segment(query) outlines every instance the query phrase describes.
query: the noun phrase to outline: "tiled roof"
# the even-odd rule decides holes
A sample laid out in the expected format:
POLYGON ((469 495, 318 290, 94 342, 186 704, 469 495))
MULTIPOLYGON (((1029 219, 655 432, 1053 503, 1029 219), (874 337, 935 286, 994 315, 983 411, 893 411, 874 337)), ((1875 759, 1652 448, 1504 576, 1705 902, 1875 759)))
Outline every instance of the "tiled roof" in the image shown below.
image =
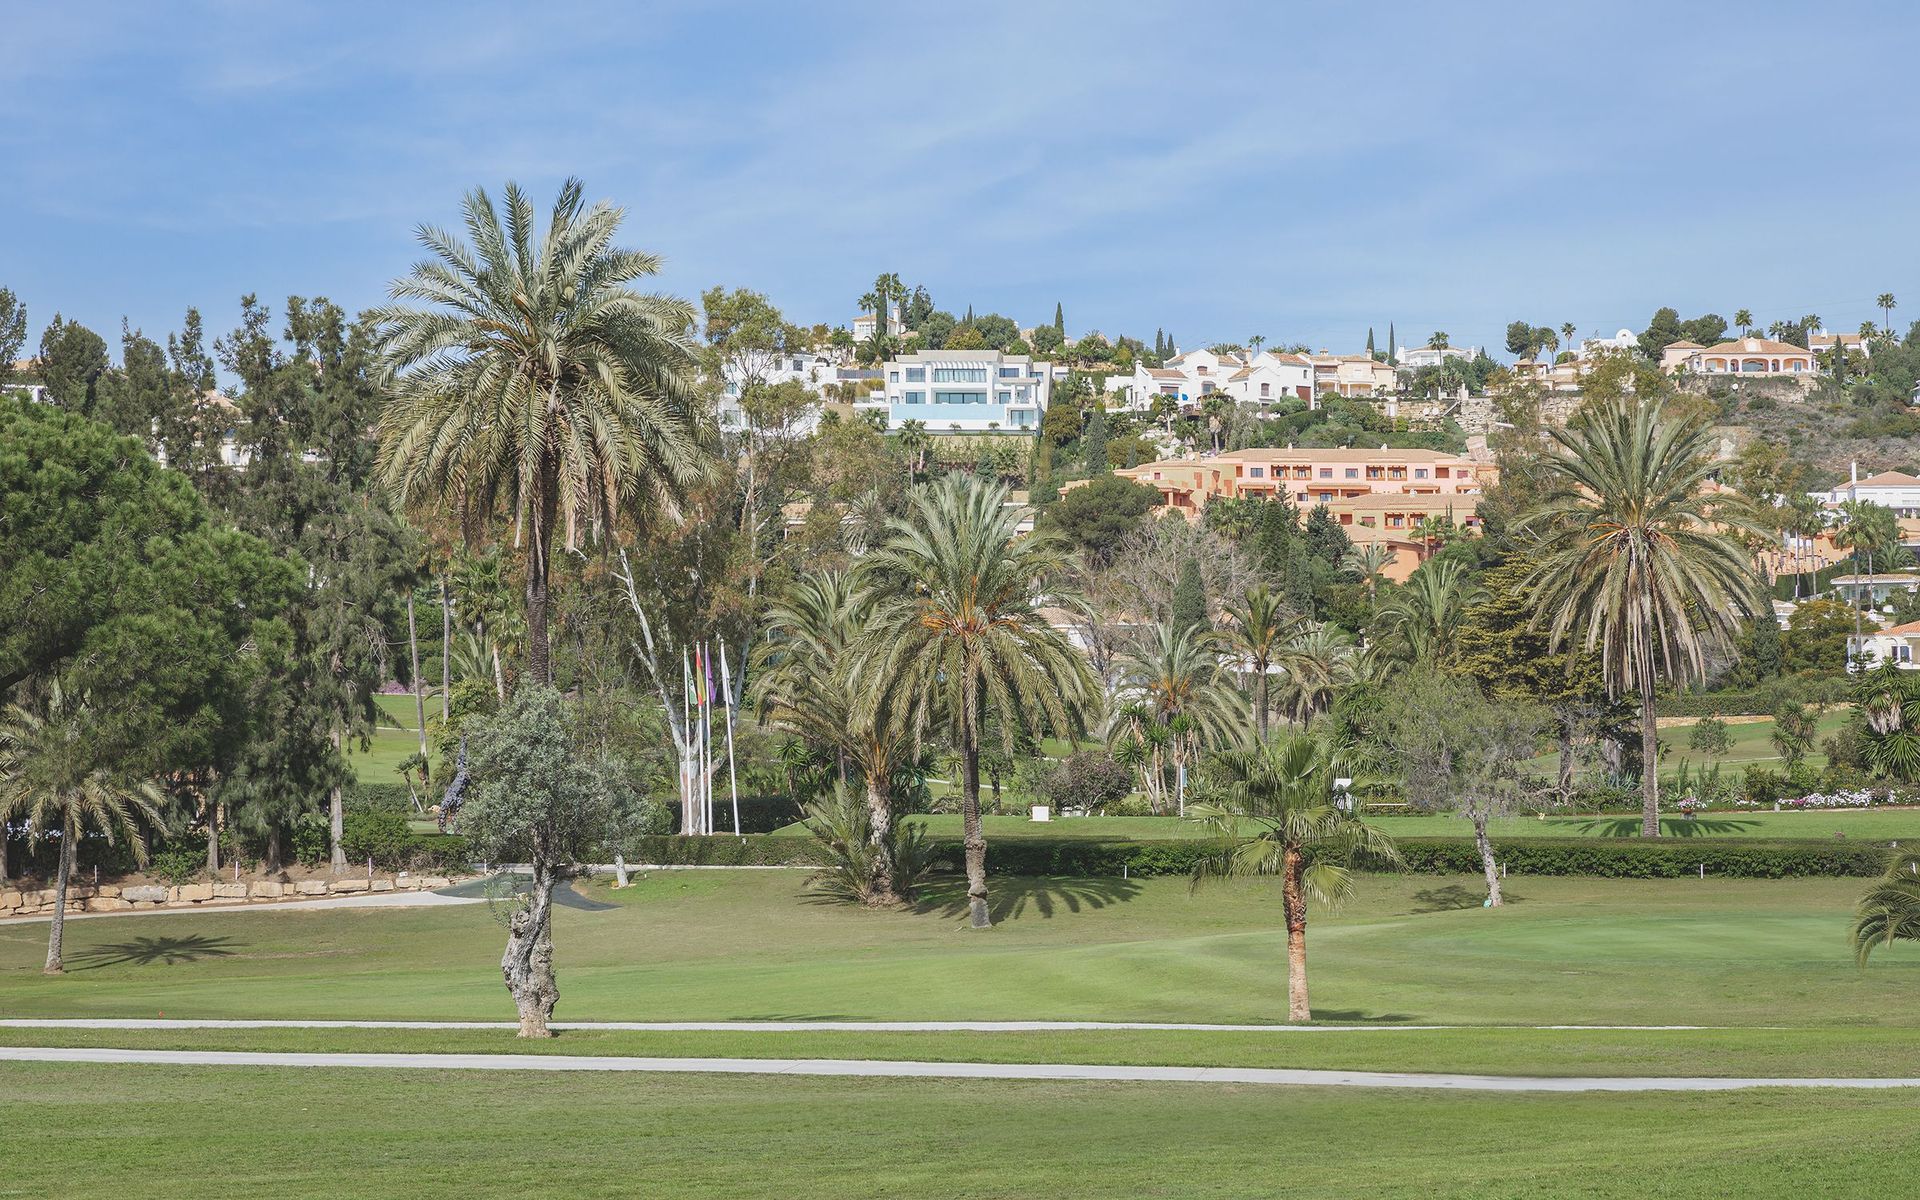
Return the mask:
POLYGON ((1884 471, 1842 486, 1849 488, 1860 486, 1887 487, 1913 487, 1920 486, 1920 478, 1897 471, 1884 471))
POLYGON ((1719 343, 1705 349, 1708 354, 1754 354, 1803 356, 1810 353, 1807 349, 1786 343, 1763 338, 1748 337, 1719 343))

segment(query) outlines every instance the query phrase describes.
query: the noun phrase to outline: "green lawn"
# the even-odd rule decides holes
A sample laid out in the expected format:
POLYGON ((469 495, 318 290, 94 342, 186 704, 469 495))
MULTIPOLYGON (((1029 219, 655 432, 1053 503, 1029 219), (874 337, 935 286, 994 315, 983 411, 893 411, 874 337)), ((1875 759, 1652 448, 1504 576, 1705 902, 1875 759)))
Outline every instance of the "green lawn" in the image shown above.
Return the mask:
MULTIPOLYGON (((415 703, 411 694, 395 695, 382 694, 374 698, 380 714, 368 749, 362 750, 355 746, 349 747, 349 758, 357 778, 364 782, 403 783, 405 778, 399 772, 399 764, 419 750, 415 703)), ((439 697, 430 696, 425 699, 428 722, 435 719, 441 710, 439 697)))
MULTIPOLYGON (((1718 811, 1689 820, 1677 817, 1663 818, 1662 828, 1669 837, 1741 837, 1827 840, 1836 837, 1876 840, 1920 838, 1920 809, 1887 809, 1883 810, 1827 812, 1718 811)), ((1208 830, 1198 822, 1171 817, 1076 817, 1036 823, 1026 816, 983 816, 988 840, 1039 837, 1136 840, 1206 837, 1208 830)), ((1634 813, 1579 816, 1516 817, 1493 822, 1491 829, 1499 837, 1636 837, 1640 818, 1634 813)), ((1428 816, 1380 815, 1369 819, 1397 837, 1471 836, 1466 820, 1445 813, 1428 816)), ((913 817, 936 836, 956 838, 961 834, 960 818, 952 813, 913 817)), ((805 828, 797 823, 776 831, 782 836, 806 836, 805 828)))
MULTIPOLYGON (((1871 1073, 1920 1072, 1920 1013, 1911 1005, 1920 953, 1902 946, 1862 972, 1850 961, 1843 934, 1860 881, 1512 879, 1508 909, 1480 910, 1473 880, 1376 875, 1341 912, 1317 915, 1310 936, 1316 1013, 1323 1021, 1392 1024, 1693 1024, 1737 1027, 1734 1034, 1610 1034, 1583 1042, 1571 1035, 1356 1033, 1265 1043, 1285 1035, 1074 1037, 1087 1059, 1250 1062, 1344 1066, 1407 1064, 1551 1072, 1682 1067, 1708 1073, 1809 1073, 1841 1059, 1871 1073)), ((1267 883, 1219 885, 1193 894, 1184 880, 994 880, 999 926, 983 934, 963 930, 958 886, 946 883, 917 913, 869 913, 803 900, 800 872, 656 872, 625 892, 589 885, 618 909, 557 913, 562 1019, 1059 1019, 1268 1022, 1281 1015, 1284 975, 1277 895, 1267 883)), ((69 925, 70 976, 40 977, 45 926, 0 926, 0 1012, 18 1016, 103 1016, 508 1019, 512 1011, 496 968, 502 934, 483 905, 462 908, 193 914, 77 921, 69 925)), ((995 1055, 1020 1051, 1011 1035, 955 1036, 946 1043, 833 1034, 846 1053, 995 1055)), ((766 1052, 768 1034, 643 1040, 649 1052, 696 1043, 700 1052, 766 1052)), ((1029 1039, 1028 1056, 1063 1052, 1059 1035, 1029 1039)))
POLYGON ((9 1194, 89 1198, 347 1194, 359 1197, 611 1195, 678 1197, 890 1198, 1375 1196, 1388 1198, 1581 1196, 1884 1195, 1905 1189, 1920 1139, 1908 1096, 1898 1093, 1510 1096, 1191 1085, 874 1080, 700 1076, 494 1076, 445 1072, 0 1065, 0 1124, 7 1132, 9 1194))

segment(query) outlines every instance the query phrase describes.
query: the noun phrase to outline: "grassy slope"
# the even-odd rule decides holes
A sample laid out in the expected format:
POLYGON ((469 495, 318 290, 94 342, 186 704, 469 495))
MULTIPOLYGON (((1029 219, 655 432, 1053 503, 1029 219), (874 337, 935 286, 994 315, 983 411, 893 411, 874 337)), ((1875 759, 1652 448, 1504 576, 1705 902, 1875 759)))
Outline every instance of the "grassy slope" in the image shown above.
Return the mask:
POLYGON ((515 1197, 560 1194, 804 1198, 1053 1196, 1210 1197, 1364 1194, 1381 1197, 1885 1195, 1905 1186, 1919 1138, 1906 1095, 1755 1092, 1704 1096, 1501 1096, 1179 1085, 673 1077, 495 1077, 446 1073, 0 1065, 0 1127, 7 1129, 7 1185, 23 1195, 193 1197, 220 1194, 515 1197), (102 1120, 101 1096, 113 1097, 111 1119, 102 1120))
MULTIPOLYGON (((1857 881, 1633 881, 1514 879, 1509 909, 1481 911, 1472 880, 1372 877, 1341 913, 1316 916, 1310 935, 1316 1013, 1326 1021, 1470 1024, 1689 1024, 1790 1027, 1777 1035, 1606 1036, 1562 1062, 1556 1036, 1355 1034, 1313 1050, 1315 1065, 1422 1063, 1565 1073, 1615 1059, 1715 1073, 1810 1072, 1834 1055, 1871 1074, 1920 1073, 1920 1017, 1909 1001, 1920 974, 1920 954, 1902 946, 1860 972, 1842 940, 1857 881), (1398 1050, 1369 1038, 1415 1037, 1398 1050)), ((1277 1018, 1285 985, 1276 895, 1266 884, 1225 885, 1192 895, 1183 880, 995 880, 1000 926, 985 935, 964 932, 952 884, 918 913, 867 913, 800 901, 798 872, 657 873, 623 894, 615 911, 557 914, 563 1019, 1069 1019, 1261 1022, 1277 1018)), ((45 926, 0 927, 0 1011, 17 1016, 105 1016, 507 1019, 512 1013, 496 969, 502 935, 483 905, 451 909, 205 914, 79 921, 69 925, 70 976, 49 981, 38 974, 45 926)), ((1305 1054, 1242 1037, 1237 1043, 1105 1035, 1081 1041, 1081 1054, 1265 1056, 1305 1054)), ((987 1058, 1014 1043, 952 1038, 952 1052, 987 1058)), ((925 1053, 938 1043, 834 1052, 925 1053)), ((758 1053, 708 1039, 700 1052, 758 1053)))

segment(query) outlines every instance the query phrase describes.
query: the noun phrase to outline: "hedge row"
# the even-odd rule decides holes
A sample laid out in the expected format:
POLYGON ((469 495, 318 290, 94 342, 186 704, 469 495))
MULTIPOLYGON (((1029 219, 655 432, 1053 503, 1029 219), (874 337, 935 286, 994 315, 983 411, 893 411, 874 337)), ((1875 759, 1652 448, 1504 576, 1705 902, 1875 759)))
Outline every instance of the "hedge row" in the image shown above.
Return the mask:
MULTIPOLYGON (((1696 875, 1745 878, 1870 877, 1885 870, 1885 849, 1874 842, 1672 838, 1656 840, 1561 838, 1512 838, 1495 840, 1496 857, 1513 874, 1634 878, 1673 878, 1696 875)), ((1036 876, 1188 876, 1213 844, 1200 839, 1141 841, 1022 837, 989 842, 987 860, 990 874, 1036 876)), ((752 836, 741 838, 649 838, 636 848, 635 861, 651 864, 733 866, 806 865, 815 861, 812 841, 806 838, 752 836)), ((1482 868, 1472 841, 1463 838, 1413 837, 1396 840, 1410 871, 1425 874, 1478 874, 1482 868)), ((963 861, 959 839, 937 838, 932 841, 940 869, 959 870, 963 861)))

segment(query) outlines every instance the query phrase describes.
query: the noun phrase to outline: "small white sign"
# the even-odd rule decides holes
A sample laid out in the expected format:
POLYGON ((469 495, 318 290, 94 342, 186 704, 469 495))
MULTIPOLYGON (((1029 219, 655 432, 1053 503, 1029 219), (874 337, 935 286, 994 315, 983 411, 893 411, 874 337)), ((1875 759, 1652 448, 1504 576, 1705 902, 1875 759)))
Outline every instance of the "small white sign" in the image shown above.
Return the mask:
POLYGON ((1031 820, 1037 822, 1050 822, 1050 807, 1043 805, 1036 805, 1031 807, 1031 820))

